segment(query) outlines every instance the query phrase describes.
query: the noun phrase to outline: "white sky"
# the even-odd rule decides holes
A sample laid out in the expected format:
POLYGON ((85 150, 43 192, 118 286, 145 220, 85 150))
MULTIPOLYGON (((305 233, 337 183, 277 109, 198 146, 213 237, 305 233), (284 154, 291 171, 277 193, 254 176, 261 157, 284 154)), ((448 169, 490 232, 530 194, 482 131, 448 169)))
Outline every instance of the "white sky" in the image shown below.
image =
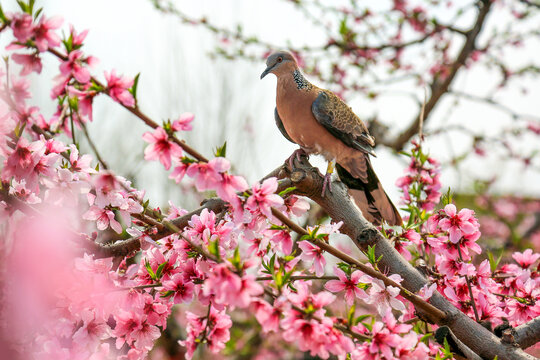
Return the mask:
MULTIPOLYGON (((103 79, 103 70, 115 69, 120 73, 132 76, 140 72, 139 103, 142 110, 158 122, 175 117, 186 111, 195 113, 195 129, 186 140, 207 156, 211 156, 212 149, 228 140, 228 157, 235 166, 235 171, 254 181, 279 165, 296 148, 281 136, 274 124, 275 88, 274 76, 260 81, 259 76, 265 66, 263 61, 258 64, 241 61, 211 60, 205 55, 214 48, 214 38, 203 29, 181 25, 175 18, 158 14, 147 0, 69 0, 37 0, 37 6, 45 6, 44 13, 49 16, 57 14, 63 16, 67 24, 73 24, 77 30, 91 29, 83 50, 96 57, 101 61, 93 72, 103 79)), ((163 204, 169 198, 188 209, 194 204, 182 203, 182 196, 172 180, 168 180, 160 164, 142 162, 142 155, 145 144, 140 137, 147 127, 104 96, 95 100, 94 121, 89 130, 105 158, 119 175, 135 175, 138 187, 147 189, 153 204, 163 204)), ((240 0, 206 0, 202 1, 178 1, 179 7, 192 16, 207 15, 211 21, 227 26, 242 21, 246 34, 255 34, 274 43, 283 43, 290 38, 293 44, 313 43, 321 37, 286 1, 240 0)), ((495 173, 506 174, 498 186, 498 190, 540 196, 540 178, 538 172, 524 171, 521 165, 501 163, 496 160, 474 158, 464 164, 459 174, 452 170, 443 172, 443 185, 453 187, 470 186, 470 170, 487 179, 495 173)), ((482 105, 462 103, 456 110, 450 101, 442 101, 433 115, 433 123, 443 123, 447 112, 453 111, 449 121, 467 124, 479 131, 493 131, 508 122, 507 117, 482 105)), ((351 105, 358 115, 365 118, 375 113, 395 124, 407 124, 416 112, 408 100, 398 96, 386 96, 369 103, 358 100, 350 101, 351 105)), ((373 164, 390 197, 397 201, 399 194, 393 184, 402 173, 405 164, 381 148, 373 164)), ((540 114, 538 81, 530 81, 532 88, 527 97, 515 90, 501 94, 501 100, 524 113, 540 114)), ((44 76, 34 79, 35 98, 46 114, 52 114, 48 93, 40 90, 57 72, 57 60, 49 58, 44 63, 44 76)), ((482 92, 492 80, 488 72, 458 76, 457 82, 472 92, 482 92)), ((430 145, 433 154, 441 159, 448 156, 448 142, 458 154, 463 142, 456 133, 436 139, 439 143, 430 145)), ((508 54, 517 63, 535 59, 539 52, 537 47, 525 52, 508 54)), ((537 139, 526 139, 525 147, 538 147, 537 139)), ((488 21, 506 21, 497 14, 488 21)), ((4 47, 6 39, 0 39, 0 46, 4 47)))

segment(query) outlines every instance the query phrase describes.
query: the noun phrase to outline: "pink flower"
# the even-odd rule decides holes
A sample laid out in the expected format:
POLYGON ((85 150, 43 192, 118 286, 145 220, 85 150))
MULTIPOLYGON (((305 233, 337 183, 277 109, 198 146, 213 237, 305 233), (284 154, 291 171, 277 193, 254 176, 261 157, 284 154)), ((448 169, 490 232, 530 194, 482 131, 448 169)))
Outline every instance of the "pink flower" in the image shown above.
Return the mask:
MULTIPOLYGON (((406 310, 405 305, 401 301, 396 298, 400 292, 399 288, 392 286, 386 286, 381 280, 377 279, 373 279, 372 285, 369 291, 369 298, 365 301, 370 304, 375 304, 378 311, 381 316, 384 316, 387 311, 394 309, 402 312, 406 310)), ((401 283, 401 278, 398 274, 393 274, 388 277, 397 283, 401 283)))
POLYGON ((293 195, 288 197, 287 197, 285 201, 285 204, 289 212, 293 215, 297 217, 299 217, 306 213, 310 208, 310 205, 308 201, 307 201, 303 198, 293 195))
POLYGON ((540 258, 540 254, 534 253, 536 254, 533 254, 532 249, 527 249, 523 252, 524 253, 514 252, 512 256, 517 263, 523 268, 525 269, 529 267, 534 263, 540 258))
POLYGON ((207 245, 211 242, 216 241, 225 242, 232 228, 230 223, 225 224, 224 220, 218 223, 216 221, 216 215, 213 211, 209 211, 206 208, 201 211, 200 215, 193 215, 188 223, 189 227, 185 231, 185 235, 192 240, 196 240, 195 242, 203 243, 207 245))
POLYGON ((222 157, 218 157, 211 160, 207 163, 202 162, 198 163, 194 163, 190 165, 186 172, 186 174, 194 179, 198 191, 208 190, 217 188, 219 183, 222 179, 222 173, 226 172, 230 168, 230 164, 228 160, 222 157))
POLYGON ((34 71, 39 74, 41 73, 42 69, 42 64, 41 59, 37 53, 32 54, 14 54, 11 56, 14 62, 23 66, 20 73, 21 76, 25 76, 29 74, 34 71))
POLYGON ((88 154, 85 154, 79 157, 79 153, 77 147, 73 144, 69 146, 70 154, 69 158, 71 165, 70 169, 74 172, 79 172, 89 174, 94 174, 98 172, 91 166, 92 156, 88 154))
POLYGON ((186 311, 186 317, 188 321, 186 329, 188 334, 186 340, 179 341, 179 345, 187 347, 186 359, 191 359, 200 341, 197 341, 200 334, 207 328, 206 339, 210 351, 216 353, 220 351, 225 347, 225 343, 230 340, 230 334, 229 330, 232 325, 232 322, 229 316, 223 311, 218 311, 212 306, 209 313, 209 317, 199 317, 192 313, 186 311))
POLYGON ((160 330, 155 326, 151 325, 145 320, 142 313, 135 311, 125 311, 121 309, 115 316, 116 326, 112 334, 117 337, 116 346, 119 350, 125 342, 136 347, 136 349, 143 350, 150 350, 153 346, 155 341, 161 334, 160 330))
POLYGON ((185 302, 189 302, 193 299, 194 285, 192 282, 188 282, 184 281, 184 275, 181 273, 176 273, 169 280, 163 281, 163 289, 174 292, 174 303, 177 304, 185 302))
POLYGON ((478 227, 473 224, 472 222, 474 218, 474 211, 467 209, 462 209, 458 214, 455 205, 451 204, 445 205, 444 211, 448 217, 446 217, 439 221, 439 227, 443 230, 449 233, 449 241, 455 244, 461 239, 463 235, 468 235, 473 233, 478 230, 478 227))
POLYGON ((260 212, 269 218, 272 218, 271 207, 283 205, 283 199, 278 195, 273 193, 277 190, 278 184, 276 178, 272 177, 272 178, 267 179, 261 184, 257 183, 252 186, 252 190, 253 194, 248 198, 246 204, 246 208, 253 212, 260 212))
POLYGON ((173 131, 191 131, 192 127, 191 123, 194 119, 194 115, 191 113, 183 113, 179 118, 172 123, 172 127, 171 127, 173 131))
POLYGON ((33 23, 31 15, 24 13, 18 13, 12 16, 10 27, 11 26, 14 36, 19 42, 24 43, 31 37, 33 30, 33 23))
POLYGON ((84 62, 83 53, 77 50, 69 53, 68 59, 61 64, 60 67, 61 74, 67 77, 73 76, 79 83, 84 84, 88 83, 91 78, 89 70, 84 66, 84 62))
POLYGON ((169 139, 169 136, 163 128, 159 127, 154 130, 154 133, 147 132, 143 134, 142 138, 151 144, 145 148, 145 160, 159 160, 168 171, 171 165, 171 158, 181 158, 184 152, 180 146, 169 139))
POLYGON ((166 328, 167 318, 170 314, 170 310, 172 306, 168 300, 161 298, 157 293, 155 298, 149 294, 144 294, 144 306, 143 311, 148 323, 151 325, 161 326, 164 330, 166 328), (168 303, 163 303, 164 300, 168 303))
POLYGON ((237 296, 232 299, 229 303, 231 306, 235 306, 240 308, 244 308, 248 306, 256 296, 261 295, 264 291, 261 285, 259 285, 255 279, 255 275, 244 275, 242 278, 241 286, 237 296))
POLYGON ((91 121, 93 120, 92 111, 92 106, 93 98, 98 94, 94 91, 83 91, 79 90, 72 86, 68 86, 68 92, 69 96, 77 98, 78 102, 77 102, 80 115, 88 117, 88 120, 91 121))
POLYGON ((401 338, 396 334, 391 333, 388 328, 385 327, 383 323, 378 321, 373 325, 372 332, 372 340, 369 346, 369 353, 374 354, 382 353, 385 359, 393 359, 395 358, 393 354, 392 349, 398 346, 401 342, 401 338))
POLYGON ((73 37, 72 43, 74 48, 76 49, 82 46, 83 42, 86 37, 88 33, 88 30, 85 30, 79 33, 77 33, 72 25, 70 25, 70 32, 72 39, 73 37))
POLYGON ((359 288, 358 285, 361 281, 366 283, 371 282, 372 279, 358 270, 354 271, 350 276, 350 278, 348 278, 344 271, 336 267, 334 269, 335 274, 338 276, 339 280, 331 280, 326 283, 325 286, 326 289, 333 292, 340 292, 344 290, 346 291, 345 296, 345 300, 350 307, 354 302, 355 297, 366 300, 368 296, 363 289, 359 288))
POLYGON ((203 291, 204 295, 207 296, 214 294, 216 303, 221 304, 227 304, 232 301, 238 294, 242 286, 242 281, 240 277, 231 271, 230 271, 225 262, 214 267, 212 272, 204 284, 203 291))
POLYGON ((426 301, 430 299, 434 292, 435 291, 437 290, 437 285, 438 284, 434 283, 430 285, 426 283, 423 287, 418 290, 418 296, 419 296, 426 301))
POLYGON ((55 47, 61 44, 61 40, 54 30, 60 27, 63 21, 61 17, 53 17, 48 19, 44 16, 42 16, 39 22, 34 29, 34 33, 35 41, 36 46, 40 52, 46 51, 50 47, 55 47))
POLYGON ((235 205, 239 205, 239 200, 236 192, 240 192, 244 191, 248 188, 248 184, 244 178, 240 176, 231 175, 226 173, 221 173, 221 180, 216 185, 216 192, 219 197, 226 201, 235 205))
POLYGON ((135 100, 133 96, 128 90, 133 86, 134 81, 125 77, 121 76, 117 76, 115 70, 112 70, 110 74, 105 71, 105 77, 107 81, 108 93, 111 98, 116 101, 127 107, 133 107, 135 104, 135 100))
POLYGON ((282 298, 277 298, 274 302, 273 306, 261 299, 255 299, 251 305, 254 309, 254 313, 257 320, 260 324, 264 333, 271 332, 271 331, 276 332, 279 330, 279 321, 283 310, 282 308, 285 304, 282 298))
POLYGON ((82 311, 81 316, 83 324, 72 336, 72 340, 80 346, 84 347, 89 346, 92 350, 98 347, 102 340, 108 339, 111 336, 110 329, 105 320, 97 317, 94 311, 85 310, 82 311))
POLYGON ((178 167, 177 165, 173 170, 169 176, 170 179, 174 179, 176 183, 178 183, 183 179, 186 174, 188 167, 189 169, 189 164, 184 163, 180 163, 178 167))
POLYGON ((111 210, 103 209, 94 205, 90 207, 90 209, 83 215, 83 219, 97 222, 97 228, 100 230, 104 230, 110 226, 114 231, 118 233, 122 233, 122 227, 120 223, 115 220, 115 215, 111 210))
POLYGON ((306 240, 298 242, 298 246, 302 251, 300 258, 304 261, 309 262, 313 261, 313 265, 311 269, 312 271, 314 270, 316 275, 320 277, 320 276, 324 275, 324 269, 326 261, 323 255, 323 250, 306 240))
POLYGON ((279 244, 280 247, 282 252, 287 255, 291 254, 293 245, 293 241, 291 237, 290 232, 281 230, 273 230, 269 232, 269 233, 271 237, 270 240, 274 243, 279 244))
POLYGON ((31 94, 29 90, 30 85, 29 81, 25 78, 13 78, 11 89, 10 87, 11 94, 17 106, 23 106, 25 99, 31 98, 31 94))

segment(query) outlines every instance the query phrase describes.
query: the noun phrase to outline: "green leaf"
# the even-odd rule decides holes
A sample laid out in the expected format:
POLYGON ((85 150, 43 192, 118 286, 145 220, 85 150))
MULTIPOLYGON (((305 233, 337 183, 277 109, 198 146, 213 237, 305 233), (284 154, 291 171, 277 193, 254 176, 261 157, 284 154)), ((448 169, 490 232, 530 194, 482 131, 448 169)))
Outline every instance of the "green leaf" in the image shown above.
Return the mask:
POLYGON ((235 249, 233 257, 229 259, 229 260, 233 266, 237 269, 240 269, 241 267, 241 259, 238 245, 235 249))
POLYGON ((166 292, 165 292, 160 295, 161 298, 165 298, 170 296, 174 294, 174 291, 170 290, 166 292))
POLYGON ((2 23, 7 23, 7 19, 4 13, 1 4, 0 6, 0 20, 2 20, 2 23))
POLYGON ((165 262, 159 265, 157 269, 155 274, 156 276, 156 280, 159 280, 161 278, 164 267, 166 266, 168 262, 166 260, 165 262))
POLYGON ((343 271, 347 274, 350 275, 352 272, 351 266, 349 264, 342 262, 341 262, 337 264, 337 267, 343 271))
POLYGON ((361 323, 370 331, 372 331, 372 324, 368 323, 361 323))
POLYGON ((372 316, 373 315, 366 314, 358 316, 354 320, 354 324, 352 323, 349 324, 351 325, 355 325, 372 316))
POLYGON ((135 102, 135 107, 137 107, 137 91, 140 74, 139 72, 135 77, 134 80, 133 85, 128 91, 133 95, 135 102))
POLYGON ((412 154, 409 153, 405 151, 399 151, 398 154, 403 155, 408 157, 412 157, 412 154))
POLYGON ((283 274, 282 269, 283 271, 283 266, 281 265, 277 272, 274 273, 273 276, 272 276, 278 289, 281 289, 283 286, 284 285, 283 274))
POLYGON ((156 275, 151 267, 149 262, 147 261, 149 260, 145 260, 145 266, 147 270, 148 273, 153 280, 156 280, 156 275))
POLYGON ((221 147, 217 147, 215 151, 215 156, 218 157, 226 157, 227 144, 226 140, 225 142, 221 147))
POLYGON ((289 272, 285 272, 283 277, 284 283, 288 283, 289 282, 292 275, 296 270, 296 269, 294 266, 289 272))
POLYGON ((491 251, 488 251, 488 257, 490 265, 490 268, 492 273, 495 272, 502 258, 503 253, 503 249, 501 249, 500 253, 497 259, 495 260, 491 251))
POLYGON ((295 186, 291 186, 293 187, 289 187, 285 189, 279 193, 279 196, 283 197, 287 194, 297 189, 296 188, 295 186))
POLYGON ((209 252, 213 255, 219 259, 220 258, 219 245, 218 240, 214 240, 209 243, 208 248, 209 252))
POLYGON ((17 2, 19 6, 23 12, 28 13, 28 9, 27 5, 24 1, 20 0, 17 0, 17 2))
POLYGON ((347 26, 347 17, 344 17, 341 21, 340 23, 339 32, 342 36, 346 35, 349 31, 348 27, 347 26))
POLYGON ((184 164, 189 164, 196 163, 197 161, 188 157, 185 156, 181 158, 181 162, 184 164))
POLYGON ((285 226, 283 226, 272 224, 269 229, 272 230, 285 230, 288 228, 285 226))
POLYGON ((369 244, 368 247, 367 252, 364 252, 364 253, 368 259, 368 260, 371 264, 375 265, 377 261, 376 260, 375 249, 375 245, 371 246, 369 244))
POLYGON ((349 310, 348 312, 347 319, 349 326, 354 326, 355 324, 353 323, 354 321, 355 308, 355 304, 353 302, 353 304, 349 310))
POLYGON ((43 9, 44 8, 40 8, 35 12, 34 16, 34 20, 36 20, 39 16, 41 13, 43 9))
POLYGON ((442 199, 442 203, 444 206, 449 204, 452 203, 452 196, 450 186, 445 194, 443 195, 442 199))
POLYGON ((269 264, 269 270, 271 273, 273 275, 275 271, 275 266, 276 254, 274 253, 271 258, 268 264, 269 264))

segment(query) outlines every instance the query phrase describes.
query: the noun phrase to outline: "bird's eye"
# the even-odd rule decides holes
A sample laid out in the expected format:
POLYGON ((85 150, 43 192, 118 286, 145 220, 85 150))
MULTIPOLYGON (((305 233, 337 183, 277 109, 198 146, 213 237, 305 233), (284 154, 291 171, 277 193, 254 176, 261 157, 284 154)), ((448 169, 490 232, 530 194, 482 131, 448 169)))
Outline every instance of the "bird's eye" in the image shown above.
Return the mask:
POLYGON ((283 58, 282 57, 278 57, 277 60, 278 63, 282 62, 283 58))

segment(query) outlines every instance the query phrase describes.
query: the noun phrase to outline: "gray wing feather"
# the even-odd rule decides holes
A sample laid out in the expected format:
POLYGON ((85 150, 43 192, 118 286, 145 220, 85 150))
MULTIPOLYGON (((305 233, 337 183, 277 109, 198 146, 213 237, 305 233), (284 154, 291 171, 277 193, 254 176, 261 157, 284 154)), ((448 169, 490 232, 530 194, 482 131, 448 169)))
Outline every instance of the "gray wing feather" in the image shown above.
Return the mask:
POLYGON ((365 126, 346 104, 341 101, 336 95, 328 91, 322 90, 312 104, 312 112, 316 120, 328 130, 333 135, 347 145, 351 147, 376 157, 374 150, 374 140, 369 134, 365 126))

